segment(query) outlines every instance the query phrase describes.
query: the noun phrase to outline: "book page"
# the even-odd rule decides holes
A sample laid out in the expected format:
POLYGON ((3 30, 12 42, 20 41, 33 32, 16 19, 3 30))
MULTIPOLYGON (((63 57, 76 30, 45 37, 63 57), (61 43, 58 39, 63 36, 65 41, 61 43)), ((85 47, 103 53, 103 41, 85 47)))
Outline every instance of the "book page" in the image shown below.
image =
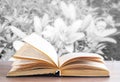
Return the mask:
POLYGON ((47 55, 54 61, 52 62, 56 62, 55 63, 58 67, 58 57, 56 52, 54 48, 48 41, 44 39, 40 36, 34 33, 32 34, 29 36, 28 36, 25 38, 23 40, 33 46, 47 55))
POLYGON ((77 58, 81 58, 81 59, 86 57, 87 59, 94 58, 98 58, 102 60, 103 60, 103 57, 97 54, 93 53, 85 53, 79 52, 81 53, 72 53, 66 54, 60 57, 59 60, 59 66, 63 65, 63 64, 72 59, 77 58))
MULTIPOLYGON (((36 60, 40 62, 46 62, 50 64, 50 63, 56 66, 55 63, 50 59, 52 58, 50 58, 46 55, 40 51, 36 48, 26 43, 18 50, 20 51, 17 51, 13 57, 16 59, 23 59, 21 60, 25 59, 23 60, 29 60, 33 61, 36 60)), ((15 60, 14 62, 16 62, 15 60)))
POLYGON ((91 61, 80 61, 82 62, 71 63, 73 64, 66 65, 59 70, 61 70, 61 74, 59 75, 64 76, 109 76, 110 74, 109 75, 109 70, 107 68, 104 63, 97 62, 91 61))
POLYGON ((81 62, 76 62, 65 66, 61 68, 61 70, 65 70, 69 69, 67 70, 72 69, 79 69, 83 70, 86 69, 90 69, 88 70, 93 69, 104 70, 108 70, 104 63, 102 63, 91 61, 79 61, 81 62))
POLYGON ((15 60, 12 64, 12 66, 24 66, 36 64, 43 64, 47 66, 49 65, 53 67, 54 67, 54 64, 50 63, 40 60, 36 60, 24 59, 19 59, 15 58, 15 60))

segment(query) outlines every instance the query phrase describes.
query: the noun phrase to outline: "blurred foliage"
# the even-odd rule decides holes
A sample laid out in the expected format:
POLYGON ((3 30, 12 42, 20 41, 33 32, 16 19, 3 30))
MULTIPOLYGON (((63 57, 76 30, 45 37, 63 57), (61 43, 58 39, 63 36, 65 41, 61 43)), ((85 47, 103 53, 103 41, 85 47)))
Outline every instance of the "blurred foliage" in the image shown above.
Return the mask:
MULTIPOLYGON (((44 13, 48 14, 51 19, 53 19, 48 22, 54 21, 53 20, 58 17, 61 16, 61 11, 58 7, 60 1, 64 1, 67 3, 72 3, 75 5, 77 12, 77 18, 81 18, 86 16, 88 13, 92 13, 93 12, 98 16, 105 16, 109 15, 112 16, 115 22, 115 26, 120 32, 120 1, 118 0, 0 0, 0 56, 2 60, 8 60, 15 52, 14 48, 13 47, 13 43, 15 40, 19 40, 22 38, 20 37, 19 37, 11 31, 10 26, 14 26, 18 28, 27 35, 28 35, 35 31, 33 26, 34 16, 35 15, 39 16, 41 18, 43 17, 44 13)), ((117 41, 117 44, 107 43, 106 42, 107 46, 106 48, 102 50, 102 51, 106 54, 102 56, 107 60, 120 60, 120 37, 119 33, 113 36, 117 41)), ((21 33, 20 31, 19 33, 21 33)))

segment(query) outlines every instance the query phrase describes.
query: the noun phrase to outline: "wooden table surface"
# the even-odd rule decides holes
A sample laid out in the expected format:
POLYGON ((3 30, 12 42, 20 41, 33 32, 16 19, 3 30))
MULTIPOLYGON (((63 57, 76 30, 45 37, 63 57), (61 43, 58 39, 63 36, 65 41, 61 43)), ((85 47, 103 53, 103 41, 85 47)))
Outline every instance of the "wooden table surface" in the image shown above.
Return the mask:
POLYGON ((11 63, 13 62, 0 62, 0 82, 120 82, 120 61, 106 61, 106 65, 110 71, 110 77, 56 77, 40 76, 24 77, 12 77, 10 78, 6 77, 6 75, 10 69, 11 67, 11 63))

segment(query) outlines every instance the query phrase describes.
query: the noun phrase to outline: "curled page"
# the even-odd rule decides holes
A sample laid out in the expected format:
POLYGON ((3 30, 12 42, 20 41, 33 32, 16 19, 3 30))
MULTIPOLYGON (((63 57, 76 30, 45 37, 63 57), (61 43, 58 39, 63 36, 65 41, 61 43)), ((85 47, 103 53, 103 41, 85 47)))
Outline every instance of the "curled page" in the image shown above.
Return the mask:
POLYGON ((54 47, 46 40, 40 36, 34 33, 32 33, 32 34, 23 39, 23 41, 27 42, 28 43, 33 46, 47 55, 52 59, 54 63, 58 66, 58 57, 54 47))

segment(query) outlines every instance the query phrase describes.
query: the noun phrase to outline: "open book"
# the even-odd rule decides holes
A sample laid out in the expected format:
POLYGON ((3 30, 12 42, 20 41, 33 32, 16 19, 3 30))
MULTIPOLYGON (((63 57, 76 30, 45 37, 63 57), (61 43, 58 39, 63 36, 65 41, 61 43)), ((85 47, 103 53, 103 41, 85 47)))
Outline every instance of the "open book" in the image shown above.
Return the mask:
POLYGON ((13 57, 15 58, 15 61, 13 62, 11 70, 8 72, 7 76, 24 76, 35 75, 52 74, 56 74, 56 72, 59 72, 59 76, 109 76, 109 72, 104 63, 104 61, 102 57, 100 55, 92 53, 81 53, 83 52, 77 53, 71 53, 63 55, 64 56, 58 57, 58 56, 53 46, 47 41, 41 37, 34 33, 29 36, 28 36, 24 39, 25 43, 16 53, 13 57))

